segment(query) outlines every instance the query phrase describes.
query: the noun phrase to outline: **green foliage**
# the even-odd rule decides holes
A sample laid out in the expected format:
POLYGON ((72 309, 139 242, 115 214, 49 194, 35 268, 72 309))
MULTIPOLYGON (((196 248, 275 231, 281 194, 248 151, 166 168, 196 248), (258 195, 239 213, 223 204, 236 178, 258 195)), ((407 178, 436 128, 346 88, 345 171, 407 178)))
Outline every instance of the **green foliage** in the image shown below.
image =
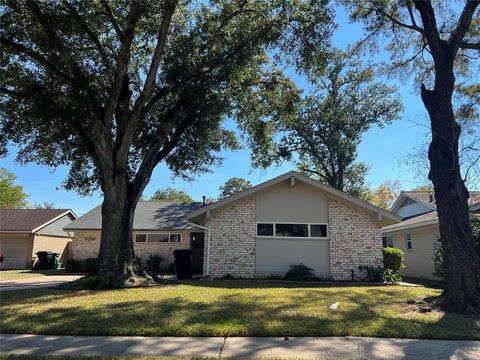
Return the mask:
POLYGON ((405 267, 404 262, 404 252, 400 249, 394 248, 388 247, 390 248, 383 248, 383 259, 384 269, 392 270, 396 274, 405 267))
POLYGON ((97 259, 95 258, 89 258, 81 260, 71 259, 70 259, 66 261, 66 265, 65 268, 67 272, 76 273, 85 273, 92 274, 97 272, 97 259))
POLYGON ((242 191, 246 190, 252 186, 251 182, 243 178, 235 177, 233 177, 226 181, 224 185, 222 185, 219 189, 219 199, 222 199, 235 194, 242 191))
POLYGON ((270 166, 272 162, 293 161, 301 172, 335 188, 358 196, 364 185, 364 179, 368 169, 367 165, 357 160, 357 149, 363 134, 373 126, 382 127, 400 118, 403 106, 395 89, 375 80, 373 67, 362 67, 353 54, 337 51, 332 53, 330 63, 324 71, 311 74, 314 90, 299 101, 298 111, 291 116, 287 116, 272 120, 270 127, 283 136, 274 137, 262 147, 255 148, 252 159, 254 165, 264 168, 270 166), (273 142, 275 138, 280 138, 278 142, 273 142))
POLYGON ((178 190, 171 187, 167 187, 169 188, 157 190, 152 197, 147 200, 150 201, 159 201, 180 202, 184 202, 189 203, 194 202, 193 198, 187 193, 183 190, 178 190))
POLYGON ((68 289, 75 290, 99 290, 116 289, 125 286, 125 280, 111 272, 107 272, 102 274, 96 275, 88 275, 84 277, 62 286, 68 289))
POLYGON ((472 231, 472 235, 475 246, 476 251, 479 257, 480 257, 480 219, 476 218, 474 219, 472 219, 471 225, 472 231))
POLYGON ((397 180, 393 181, 386 181, 379 185, 377 188, 373 189, 365 188, 361 191, 360 198, 382 208, 386 209, 390 209, 396 199, 400 195, 401 183, 397 180))
POLYGON ((67 259, 65 266, 65 270, 70 273, 79 273, 82 265, 80 260, 73 259, 69 259, 68 261, 67 259))
POLYGON ((23 187, 15 184, 16 176, 15 174, 5 168, 0 167, 0 208, 19 208, 27 206, 27 201, 28 195, 23 192, 23 187))
POLYGON ((400 275, 395 271, 391 269, 385 268, 382 271, 382 281, 385 283, 394 283, 398 282, 402 280, 400 275))
POLYGON ((290 265, 289 271, 285 274, 285 279, 289 280, 300 281, 306 281, 315 280, 316 278, 314 272, 313 274, 313 269, 308 267, 302 263, 298 264, 294 264, 290 265))
POLYGON ((146 270, 153 273, 159 273, 165 270, 162 265, 165 260, 166 259, 162 256, 158 254, 154 254, 150 255, 146 263, 146 270))
POLYGON ((84 193, 104 186, 106 174, 113 164, 120 169, 125 169, 132 186, 141 182, 148 182, 153 168, 162 161, 176 175, 191 179, 195 172, 203 172, 222 161, 217 153, 223 149, 237 149, 239 145, 234 132, 222 126, 226 118, 235 119, 248 138, 255 138, 265 119, 287 117, 292 111, 292 99, 297 96, 297 89, 278 67, 279 60, 295 65, 322 67, 326 59, 326 48, 332 27, 332 11, 325 1, 262 0, 258 1, 229 0, 209 3, 198 2, 177 4, 169 27, 160 33, 162 21, 167 21, 173 2, 161 1, 123 2, 41 2, 39 7, 21 2, 6 2, 2 9, 2 56, 0 62, 1 97, 0 102, 0 130, 3 139, 1 152, 6 153, 6 140, 12 141, 20 147, 18 160, 33 161, 49 166, 70 165, 70 172, 64 186, 84 193), (156 41, 163 36, 167 39, 163 47, 156 41), (283 54, 276 59, 271 54, 283 54), (126 37, 132 32, 133 38, 126 37))
POLYGON ((365 279, 363 280, 370 282, 381 282, 383 279, 383 268, 381 267, 377 267, 362 265, 360 265, 359 268, 360 272, 364 273, 365 275, 365 279))

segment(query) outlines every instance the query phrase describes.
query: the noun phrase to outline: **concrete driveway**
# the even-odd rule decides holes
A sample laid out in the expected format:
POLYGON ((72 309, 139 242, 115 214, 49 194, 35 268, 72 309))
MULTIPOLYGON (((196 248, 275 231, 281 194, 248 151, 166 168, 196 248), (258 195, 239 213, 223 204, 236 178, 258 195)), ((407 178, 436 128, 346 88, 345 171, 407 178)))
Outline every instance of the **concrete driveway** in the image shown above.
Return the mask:
POLYGON ((50 276, 41 276, 28 278, 24 279, 20 279, 4 280, 0 281, 0 292, 18 290, 22 290, 36 288, 40 288, 56 286, 62 284, 76 280, 84 276, 85 275, 52 275, 50 276))

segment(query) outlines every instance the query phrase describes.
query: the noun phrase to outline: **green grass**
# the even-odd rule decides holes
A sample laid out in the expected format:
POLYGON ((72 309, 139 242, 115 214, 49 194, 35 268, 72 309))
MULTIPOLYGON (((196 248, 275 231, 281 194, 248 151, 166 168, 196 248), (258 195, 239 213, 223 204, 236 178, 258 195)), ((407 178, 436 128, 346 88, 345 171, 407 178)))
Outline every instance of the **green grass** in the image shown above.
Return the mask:
POLYGON ((21 279, 26 279, 36 277, 48 276, 53 275, 63 275, 67 274, 64 269, 59 269, 55 270, 0 270, 0 281, 14 280, 21 279))
POLYGON ((406 300, 438 295, 439 289, 374 286, 337 286, 281 283, 228 281, 193 281, 175 285, 163 285, 156 287, 101 291, 74 291, 46 289, 35 289, 2 293, 0 305, 0 333, 22 333, 68 335, 126 335, 149 336, 363 336, 450 339, 480 339, 480 320, 443 312, 419 313, 414 305, 405 304, 406 300), (328 307, 335 302, 341 302, 338 311, 333 311, 328 307))

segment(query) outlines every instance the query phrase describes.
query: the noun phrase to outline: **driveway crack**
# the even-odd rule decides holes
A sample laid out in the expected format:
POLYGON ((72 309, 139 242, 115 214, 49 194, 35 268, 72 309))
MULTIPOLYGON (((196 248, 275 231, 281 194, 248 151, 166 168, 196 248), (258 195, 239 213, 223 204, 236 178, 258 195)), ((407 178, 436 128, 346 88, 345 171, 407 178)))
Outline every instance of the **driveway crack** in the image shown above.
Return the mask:
POLYGON ((219 351, 218 358, 219 359, 221 358, 222 354, 227 338, 228 337, 224 337, 222 344, 219 351))

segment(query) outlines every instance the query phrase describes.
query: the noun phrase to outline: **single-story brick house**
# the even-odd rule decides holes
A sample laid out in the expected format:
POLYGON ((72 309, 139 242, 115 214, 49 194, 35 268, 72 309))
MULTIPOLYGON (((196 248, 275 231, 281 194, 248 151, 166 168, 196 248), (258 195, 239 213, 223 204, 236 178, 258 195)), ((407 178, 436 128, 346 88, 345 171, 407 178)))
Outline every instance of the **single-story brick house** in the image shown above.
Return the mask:
MULTIPOLYGON (((399 216, 306 177, 296 172, 292 171, 229 197, 205 206, 199 203, 190 204, 180 203, 140 202, 135 213, 134 226, 134 246, 136 255, 146 259, 149 255, 158 253, 172 261, 172 250, 188 247, 194 251, 193 259, 194 267, 201 273, 216 278, 229 275, 239 278, 263 277, 287 272, 291 264, 303 263, 312 268, 320 276, 337 280, 351 280, 353 273, 359 280, 359 265, 382 266, 382 225, 393 224, 401 220, 399 216)), ((101 209, 98 207, 66 226, 65 230, 73 233, 72 253, 74 258, 81 259, 97 256, 100 244, 101 226, 101 209)))
POLYGON ((32 267, 37 259, 36 254, 39 251, 48 251, 61 254, 60 261, 64 263, 70 255, 69 251, 70 237, 62 228, 78 218, 70 209, 0 209, 0 251, 4 257, 3 269, 28 269, 32 267))
MULTIPOLYGON (((194 271, 202 273, 203 269, 204 230, 196 225, 187 222, 187 214, 201 207, 202 203, 154 202, 139 202, 136 208, 133 227, 133 237, 135 254, 145 263, 151 255, 161 255, 165 260, 164 264, 165 268, 174 261, 173 250, 190 248, 194 251, 193 260, 194 271)), ((72 235, 72 255, 74 259, 96 258, 99 252, 101 235, 101 204, 63 228, 72 235)))
MULTIPOLYGON (((405 254, 405 267, 402 271, 400 275, 435 280, 439 280, 434 275, 434 249, 440 237, 439 229, 438 216, 436 209, 436 203, 433 191, 403 191, 392 206, 391 211, 402 217, 402 221, 398 223, 383 227, 383 247, 394 247, 403 250, 405 254)), ((470 210, 471 218, 480 217, 480 191, 471 191, 468 202, 470 210)))

